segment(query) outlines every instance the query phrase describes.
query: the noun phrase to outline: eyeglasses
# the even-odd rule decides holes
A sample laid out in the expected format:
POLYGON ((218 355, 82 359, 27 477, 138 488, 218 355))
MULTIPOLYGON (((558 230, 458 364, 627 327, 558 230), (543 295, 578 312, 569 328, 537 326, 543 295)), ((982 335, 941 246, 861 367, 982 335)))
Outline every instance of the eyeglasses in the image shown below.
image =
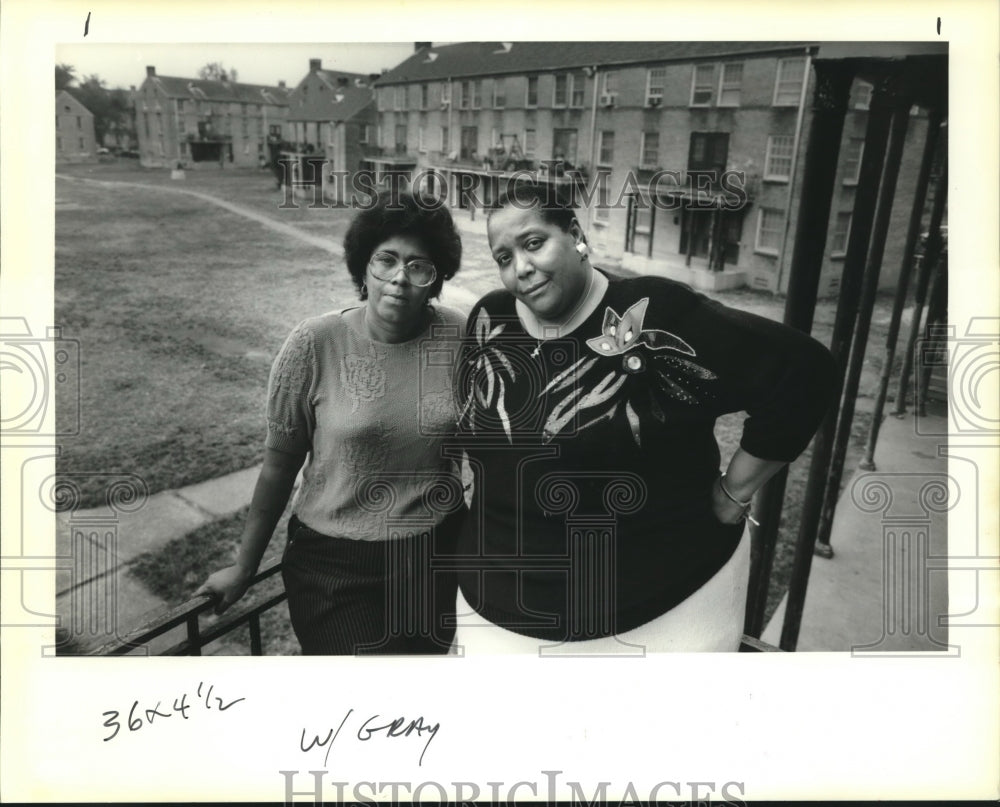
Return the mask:
POLYGON ((436 268, 431 261, 423 259, 415 259, 404 263, 399 256, 388 252, 376 252, 372 257, 369 264, 372 274, 380 280, 387 281, 392 280, 397 274, 401 264, 408 281, 417 287, 428 287, 436 280, 436 268))

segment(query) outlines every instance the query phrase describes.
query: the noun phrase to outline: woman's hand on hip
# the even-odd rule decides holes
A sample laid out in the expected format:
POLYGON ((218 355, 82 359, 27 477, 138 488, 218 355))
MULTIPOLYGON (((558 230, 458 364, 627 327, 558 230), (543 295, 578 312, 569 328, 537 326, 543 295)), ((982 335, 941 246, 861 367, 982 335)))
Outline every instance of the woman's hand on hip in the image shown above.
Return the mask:
POLYGON ((722 482, 721 477, 717 477, 713 484, 712 491, 712 511, 718 521, 724 524, 737 524, 744 520, 747 514, 746 509, 735 502, 726 495, 721 488, 722 482))
POLYGON ((245 593, 254 575, 237 565, 233 565, 213 573, 194 594, 194 596, 208 595, 215 601, 215 614, 221 614, 238 601, 245 593))

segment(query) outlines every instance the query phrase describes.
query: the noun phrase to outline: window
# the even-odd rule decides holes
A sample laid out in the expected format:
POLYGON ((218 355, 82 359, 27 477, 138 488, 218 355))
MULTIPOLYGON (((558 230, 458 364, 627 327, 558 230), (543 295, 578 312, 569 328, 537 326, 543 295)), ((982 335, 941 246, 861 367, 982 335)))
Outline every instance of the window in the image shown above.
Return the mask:
POLYGON ((397 154, 405 154, 407 147, 407 128, 405 124, 397 124, 395 127, 395 150, 397 154))
POLYGON ((179 133, 184 134, 186 131, 186 123, 184 117, 180 116, 178 119, 178 129, 179 133))
POLYGON ((494 78, 493 87, 493 108, 504 108, 506 104, 506 79, 502 77, 494 78))
POLYGON ((406 89, 405 86, 398 86, 395 88, 394 103, 394 109, 399 112, 405 108, 405 93, 406 89))
POLYGON ((855 110, 868 110, 870 107, 873 89, 873 85, 864 81, 859 81, 856 88, 854 106, 855 110))
POLYGON ((773 106, 797 106, 799 102, 804 78, 805 62, 804 58, 779 59, 777 66, 777 71, 773 102, 773 106))
POLYGON ((603 85, 602 94, 617 94, 619 86, 619 76, 617 71, 611 71, 603 73, 603 85))
POLYGON ((536 129, 525 129, 525 136, 524 153, 526 157, 531 157, 535 156, 536 146, 536 129))
POLYGON ((441 101, 442 105, 450 104, 451 100, 451 87, 449 83, 443 83, 441 86, 441 101))
POLYGON ((659 132, 641 132, 640 163, 640 168, 658 168, 659 160, 658 148, 659 144, 659 132))
POLYGON ((473 89, 472 106, 473 109, 479 109, 481 106, 481 100, 482 80, 475 80, 472 84, 473 89))
POLYGON ((788 181, 790 176, 794 141, 794 137, 790 135, 772 135, 768 138, 765 162, 764 178, 768 180, 781 181, 788 181))
POLYGON ((82 129, 82 117, 80 116, 76 116, 77 127, 78 129, 82 129))
POLYGON ((426 131, 426 127, 421 124, 418 128, 418 150, 421 152, 426 152, 426 145, 425 141, 426 131))
POLYGON ((359 144, 365 145, 370 142, 371 134, 371 125, 362 125, 359 129, 359 144))
POLYGON ((659 105, 662 101, 666 76, 666 68, 653 68, 648 71, 647 76, 646 105, 659 105))
POLYGON ((564 107, 567 103, 567 88, 569 76, 566 74, 558 74, 554 77, 555 81, 553 99, 553 107, 564 107))
POLYGON ((467 81, 463 81, 460 85, 460 92, 459 107, 462 109, 469 109, 472 92, 471 82, 467 81))
POLYGON ((850 138, 846 147, 844 161, 844 175, 843 184, 848 185, 856 185, 859 179, 860 170, 863 154, 864 138, 850 138))
POLYGON ((852 214, 849 212, 838 212, 835 219, 833 229, 831 236, 831 257, 843 257, 846 252, 849 238, 852 214))
POLYGON ((755 250, 767 254, 777 255, 780 251, 782 238, 783 211, 775 208, 761 208, 759 212, 755 250))
POLYGON ((148 112, 144 112, 143 115, 145 135, 148 139, 151 136, 150 131, 149 115, 148 112))
POLYGON ((728 142, 729 134, 724 132, 691 132, 688 166, 688 172, 708 171, 714 173, 717 182, 726 168, 728 153, 728 142))
POLYGON ((553 106, 558 107, 570 106, 578 108, 583 106, 584 102, 585 79, 583 73, 556 74, 553 99, 553 106))
POLYGON ((614 147, 614 131, 600 131, 599 136, 598 163, 602 165, 611 165, 613 161, 614 147))
POLYGON ((577 152, 577 129, 555 129, 553 132, 553 159, 558 160, 564 160, 571 164, 575 164, 577 152))
POLYGON ((472 126, 462 126, 460 133, 460 158, 464 160, 470 160, 478 158, 478 127, 472 126))
POLYGON ((529 76, 527 80, 527 88, 525 105, 528 107, 536 107, 538 102, 538 76, 529 76))
POLYGON ((709 106, 713 99, 715 80, 715 66, 711 64, 695 65, 694 70, 690 103, 691 106, 709 106))
POLYGON ((249 125, 248 119, 244 117, 241 120, 241 132, 244 137, 247 137, 249 133, 248 129, 249 125))
POLYGON ((583 107, 584 103, 585 79, 584 74, 578 73, 569 75, 570 91, 570 106, 578 108, 583 107))
POLYGON ((425 110, 428 106, 429 96, 429 85, 425 83, 420 85, 420 108, 425 110))
POLYGON ((441 126, 441 138, 440 145, 441 151, 447 152, 450 151, 450 141, 449 126, 441 126))
POLYGON ((177 99, 176 103, 177 105, 177 110, 178 114, 184 114, 184 99, 177 99))
POLYGON ((721 70, 718 100, 718 106, 739 106, 741 102, 741 92, 743 76, 743 63, 728 63, 722 65, 721 70))
POLYGON ((502 142, 499 129, 494 126, 491 130, 491 147, 495 147, 502 146, 502 142))

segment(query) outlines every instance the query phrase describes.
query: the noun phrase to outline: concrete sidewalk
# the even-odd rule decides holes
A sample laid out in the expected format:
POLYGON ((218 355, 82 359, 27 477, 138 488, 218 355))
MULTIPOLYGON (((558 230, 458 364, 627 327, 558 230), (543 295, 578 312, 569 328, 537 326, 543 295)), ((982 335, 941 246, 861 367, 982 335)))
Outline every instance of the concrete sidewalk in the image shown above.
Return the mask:
MULTIPOLYGON (((797 651, 850 651, 862 653, 946 651, 947 627, 939 624, 948 611, 947 568, 947 510, 955 496, 949 490, 947 459, 942 450, 947 444, 947 418, 930 414, 917 420, 910 414, 900 420, 890 415, 882 424, 874 459, 876 471, 856 470, 845 486, 836 510, 830 542, 835 555, 829 559, 813 556, 798 643, 797 651)), ((787 594, 760 638, 772 645, 779 645, 787 598, 787 594)))

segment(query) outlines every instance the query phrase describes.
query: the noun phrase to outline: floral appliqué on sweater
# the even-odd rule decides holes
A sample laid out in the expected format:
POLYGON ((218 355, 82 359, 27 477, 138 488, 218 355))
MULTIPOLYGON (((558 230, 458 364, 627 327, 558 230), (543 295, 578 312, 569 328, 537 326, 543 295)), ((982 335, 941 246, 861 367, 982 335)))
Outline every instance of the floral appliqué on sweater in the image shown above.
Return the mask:
POLYGON ((368 353, 349 353, 343 357, 341 368, 341 380, 352 401, 352 412, 356 412, 361 402, 369 402, 385 396, 386 375, 383 363, 386 353, 377 350, 374 343, 370 342, 368 353))

